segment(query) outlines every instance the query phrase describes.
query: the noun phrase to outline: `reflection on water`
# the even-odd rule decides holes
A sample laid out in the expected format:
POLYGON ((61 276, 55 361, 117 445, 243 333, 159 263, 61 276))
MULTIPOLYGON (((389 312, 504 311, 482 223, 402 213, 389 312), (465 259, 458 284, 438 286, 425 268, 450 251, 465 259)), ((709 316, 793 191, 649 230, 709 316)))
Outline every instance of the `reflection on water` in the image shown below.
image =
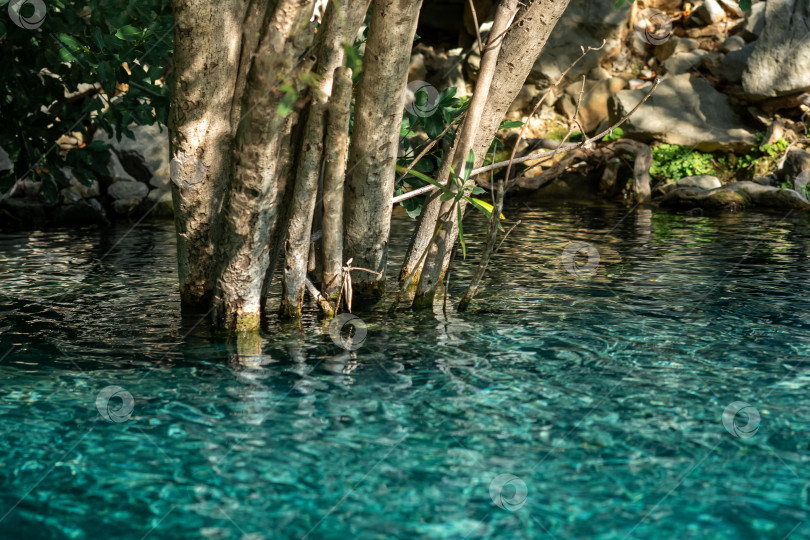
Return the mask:
MULTIPOLYGON (((302 332, 271 317, 259 339, 235 341, 211 331, 198 317, 181 318, 177 293, 173 232, 169 224, 0 234, 0 529, 2 537, 55 538, 302 538, 383 538, 419 535, 434 538, 706 538, 810 537, 808 463, 810 321, 806 288, 810 239, 806 217, 741 213, 696 217, 610 208, 569 206, 532 209, 522 205, 506 212, 511 221, 523 220, 493 257, 480 295, 466 314, 452 310, 474 269, 483 223, 476 215, 467 227, 468 253, 451 274, 447 310, 438 303, 433 312, 385 314, 384 306, 361 315, 369 332, 353 353, 337 346, 315 311, 307 312, 302 332), (587 273, 588 250, 560 257, 576 241, 595 247, 599 263, 587 273)), ((413 223, 404 218, 396 223, 389 274, 394 279, 413 223)))

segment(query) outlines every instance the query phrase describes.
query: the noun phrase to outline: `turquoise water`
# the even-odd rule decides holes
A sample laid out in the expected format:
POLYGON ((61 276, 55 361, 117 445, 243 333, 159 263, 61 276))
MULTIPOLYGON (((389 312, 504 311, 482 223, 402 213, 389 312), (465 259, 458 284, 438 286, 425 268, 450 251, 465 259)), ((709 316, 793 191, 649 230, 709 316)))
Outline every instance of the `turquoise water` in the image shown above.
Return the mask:
MULTIPOLYGON (((119 225, 105 233, 94 229, 0 234, 0 538, 558 538, 810 538, 810 363, 810 319, 807 280, 810 263, 810 231, 806 217, 746 213, 694 217, 596 207, 530 208, 508 209, 508 218, 522 220, 494 258, 481 295, 466 314, 452 311, 476 256, 475 221, 466 226, 470 251, 451 276, 448 310, 386 316, 383 309, 359 313, 369 332, 353 354, 338 347, 312 311, 305 318, 302 332, 271 319, 258 342, 230 341, 193 317, 182 319, 176 292, 173 231, 170 224, 119 225), (572 242, 587 242, 600 254, 592 275, 573 275, 559 255, 572 242), (736 417, 723 412, 734 401, 748 404, 736 417)), ((391 243, 393 276, 407 241, 408 220, 399 219, 391 243)))

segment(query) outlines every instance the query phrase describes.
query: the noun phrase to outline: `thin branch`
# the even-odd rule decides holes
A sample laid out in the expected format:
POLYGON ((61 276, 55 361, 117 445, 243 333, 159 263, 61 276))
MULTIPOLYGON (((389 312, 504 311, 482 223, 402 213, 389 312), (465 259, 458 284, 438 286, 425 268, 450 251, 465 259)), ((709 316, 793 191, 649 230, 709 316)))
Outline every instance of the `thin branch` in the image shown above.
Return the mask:
MULTIPOLYGON (((579 143, 574 147, 566 147, 544 152, 533 154, 515 159, 513 163, 521 163, 534 160, 551 158, 555 155, 569 151, 578 148, 588 148, 595 142, 600 140, 605 136, 621 125, 641 107, 653 93, 660 83, 660 78, 656 78, 652 86, 642 100, 627 114, 611 126, 602 132, 590 138, 579 143)), ((473 170, 471 174, 473 176, 496 169, 509 165, 509 160, 482 167, 473 170)))
POLYGON ((483 45, 479 28, 479 24, 477 19, 477 15, 474 3, 474 0, 469 0, 469 4, 471 11, 475 28, 477 40, 479 50, 483 55, 483 45))

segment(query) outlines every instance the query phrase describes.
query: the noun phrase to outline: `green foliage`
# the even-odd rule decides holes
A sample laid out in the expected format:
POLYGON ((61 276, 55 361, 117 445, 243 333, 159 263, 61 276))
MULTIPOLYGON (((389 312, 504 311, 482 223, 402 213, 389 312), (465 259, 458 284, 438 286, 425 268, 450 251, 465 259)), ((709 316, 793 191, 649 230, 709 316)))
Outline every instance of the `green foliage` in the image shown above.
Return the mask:
MULTIPOLYGON (((436 139, 466 108, 468 102, 455 97, 457 87, 449 87, 438 95, 432 108, 428 102, 428 93, 424 88, 417 91, 414 97, 416 108, 421 111, 429 110, 431 114, 427 116, 418 115, 408 111, 404 113, 400 131, 400 154, 396 164, 404 170, 411 169, 410 165, 428 142, 436 139), (416 131, 422 129, 430 140, 413 146, 410 140, 416 136, 416 131)), ((444 156, 442 145, 437 143, 415 166, 414 170, 421 173, 430 173, 439 168, 444 156)), ((403 178, 403 184, 397 185, 395 195, 403 194, 407 185, 412 189, 426 185, 424 178, 411 172, 403 178)), ((409 216, 415 218, 420 214, 425 197, 415 197, 402 202, 409 216)), ((451 143, 455 133, 452 128, 442 137, 447 143, 451 143)))
POLYGON ((464 166, 464 174, 459 176, 450 166, 450 178, 447 185, 442 185, 434 179, 414 169, 408 169, 400 165, 396 167, 397 172, 403 173, 407 172, 421 180, 426 184, 431 184, 438 188, 442 193, 440 197, 440 201, 448 201, 452 200, 457 212, 459 235, 459 239, 464 258, 466 258, 466 243, 464 237, 461 209, 458 203, 463 199, 489 217, 495 208, 490 204, 470 196, 486 192, 478 186, 469 186, 468 184, 474 164, 474 153, 471 149, 464 166))
MULTIPOLYGON (((88 142, 95 130, 102 129, 109 134, 133 136, 128 127, 133 122, 146 125, 156 122, 166 123, 169 109, 167 59, 172 49, 173 20, 169 3, 164 0, 144 0, 137 2, 122 0, 52 0, 46 3, 46 14, 40 27, 31 29, 22 28, 10 20, 0 26, 0 47, 3 51, 3 69, 0 73, 0 116, 3 120, 3 128, 0 132, 0 146, 9 153, 14 170, 0 172, 0 194, 10 189, 18 179, 29 177, 43 181, 43 195, 55 201, 60 187, 67 185, 69 179, 60 171, 61 167, 71 167, 76 178, 88 184, 98 174, 105 174, 109 151, 105 144, 93 143, 66 150, 55 145, 60 137, 77 132, 88 142)), ((6 15, 8 0, 0 0, 0 13, 6 15)))
POLYGON ((777 160, 786 151, 789 144, 785 139, 781 138, 772 144, 761 144, 764 138, 764 133, 761 132, 756 134, 756 142, 757 146, 750 148, 749 152, 741 156, 737 156, 736 161, 733 165, 736 170, 744 170, 753 169, 753 173, 759 175, 763 175, 768 173, 775 169, 777 160))
POLYGON ((623 128, 617 127, 609 133, 605 135, 602 139, 603 142, 614 141, 622 138, 624 134, 623 128))
POLYGON ((651 174, 674 180, 689 176, 715 174, 715 168, 712 162, 713 158, 712 154, 704 153, 693 150, 689 147, 664 143, 652 148, 653 160, 650 170, 651 174))

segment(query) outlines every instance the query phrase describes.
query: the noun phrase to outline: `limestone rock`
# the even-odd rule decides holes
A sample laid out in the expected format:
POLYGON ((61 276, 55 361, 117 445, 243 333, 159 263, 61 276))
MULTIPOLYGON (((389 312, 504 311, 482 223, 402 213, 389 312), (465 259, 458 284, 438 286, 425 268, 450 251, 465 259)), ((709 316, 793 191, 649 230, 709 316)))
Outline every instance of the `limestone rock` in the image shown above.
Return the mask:
POLYGON ((743 37, 748 40, 751 41, 759 37, 764 29, 765 21, 765 13, 766 3, 763 2, 753 4, 751 10, 746 15, 746 21, 742 33, 743 37))
POLYGON ((171 190, 165 189, 152 189, 149 193, 146 199, 145 204, 146 204, 151 216, 156 217, 169 218, 173 217, 173 202, 171 190))
POLYGON ((746 44, 742 49, 732 51, 725 55, 721 64, 720 73, 728 82, 737 83, 741 81, 749 59, 754 49, 755 43, 746 44))
POLYGON ((806 210, 810 210, 810 204, 794 190, 767 186, 752 182, 737 182, 715 189, 709 190, 693 187, 678 188, 669 192, 659 203, 662 207, 677 209, 690 209, 694 208, 711 209, 721 209, 751 207, 756 208, 783 209, 792 208, 806 210))
MULTIPOLYGON (((735 151, 748 151, 755 143, 755 136, 746 129, 742 121, 730 107, 727 96, 718 92, 707 82, 701 78, 683 74, 664 79, 655 92, 623 126, 625 136, 643 141, 659 140, 667 143, 690 146, 705 152, 718 150, 735 151)), ((609 102, 611 124, 629 113, 644 97, 647 91, 643 88, 638 90, 623 90, 614 95, 609 102)))
POLYGON ((604 38, 607 42, 601 50, 591 52, 576 65, 567 75, 568 80, 577 80, 598 65, 601 59, 615 51, 620 45, 630 8, 630 4, 625 4, 617 10, 614 6, 614 0, 571 0, 570 4, 555 27, 545 47, 532 68, 528 82, 537 84, 541 88, 545 88, 556 81, 567 67, 582 54, 581 47, 600 47, 604 38))
POLYGON ((782 177, 789 181, 793 180, 805 171, 810 170, 810 153, 801 149, 793 148, 787 153, 781 173, 782 177))
POLYGON ((148 186, 140 182, 130 181, 126 181, 122 182, 117 182, 108 187, 107 194, 115 200, 120 200, 137 199, 139 202, 147 196, 149 192, 148 186))
POLYGON ((720 180, 717 177, 708 175, 696 176, 684 177, 678 180, 677 185, 679 187, 695 187, 705 189, 714 189, 722 187, 720 180))
POLYGON ((708 51, 698 49, 693 51, 676 53, 662 64, 667 73, 672 74, 679 74, 687 72, 700 64, 702 57, 708 54, 708 51))
POLYGON ((749 94, 755 96, 771 97, 810 89, 810 30, 810 3, 806 0, 770 0, 766 2, 765 15, 765 24, 761 35, 757 41, 742 77, 743 89, 749 94))

